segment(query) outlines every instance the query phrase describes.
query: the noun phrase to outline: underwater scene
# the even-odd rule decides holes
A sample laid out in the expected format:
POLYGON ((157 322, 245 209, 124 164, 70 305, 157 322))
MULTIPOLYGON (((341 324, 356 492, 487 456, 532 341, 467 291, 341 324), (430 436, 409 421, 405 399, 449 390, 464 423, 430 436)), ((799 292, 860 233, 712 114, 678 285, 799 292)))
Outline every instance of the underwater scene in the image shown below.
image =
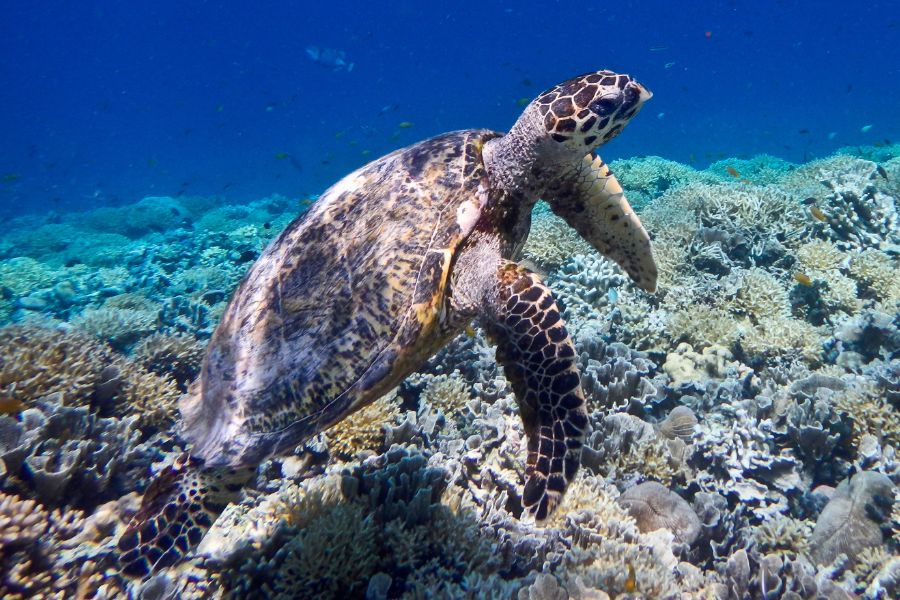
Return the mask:
POLYGON ((379 3, 50 2, 9 4, 0 23, 0 557, 0 599, 487 598, 531 600, 899 598, 900 580, 900 7, 894 2, 618 2, 379 3))

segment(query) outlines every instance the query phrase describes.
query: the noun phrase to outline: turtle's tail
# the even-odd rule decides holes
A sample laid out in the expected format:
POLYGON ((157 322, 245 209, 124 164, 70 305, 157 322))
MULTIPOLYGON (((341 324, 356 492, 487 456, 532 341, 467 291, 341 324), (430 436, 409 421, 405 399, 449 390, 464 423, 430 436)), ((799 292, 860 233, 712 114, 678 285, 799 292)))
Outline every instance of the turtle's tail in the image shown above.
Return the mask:
POLYGON ((180 562, 188 552, 197 546, 218 515, 228 503, 236 499, 252 471, 245 469, 202 469, 202 463, 186 454, 161 472, 146 490, 139 510, 134 516, 117 544, 121 553, 119 561, 122 572, 133 577, 144 577, 180 562))

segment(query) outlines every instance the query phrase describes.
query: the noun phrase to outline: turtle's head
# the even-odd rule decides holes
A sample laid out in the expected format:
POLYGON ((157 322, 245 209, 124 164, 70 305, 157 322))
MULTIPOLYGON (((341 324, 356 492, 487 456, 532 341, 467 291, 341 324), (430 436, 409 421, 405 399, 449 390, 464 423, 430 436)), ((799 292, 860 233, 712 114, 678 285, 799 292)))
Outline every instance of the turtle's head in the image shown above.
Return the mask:
POLYGON ((544 128, 551 139, 572 149, 586 154, 619 134, 632 117, 638 113, 644 102, 652 96, 651 92, 627 75, 618 74, 605 70, 579 76, 564 82, 544 92, 533 101, 541 118, 544 128))

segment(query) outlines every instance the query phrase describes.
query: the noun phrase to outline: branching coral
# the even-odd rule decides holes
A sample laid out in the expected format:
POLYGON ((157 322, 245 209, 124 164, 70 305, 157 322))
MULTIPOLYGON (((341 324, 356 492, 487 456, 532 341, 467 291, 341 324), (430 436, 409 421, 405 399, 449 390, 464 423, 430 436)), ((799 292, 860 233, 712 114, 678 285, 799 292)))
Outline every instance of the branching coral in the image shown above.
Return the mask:
POLYGON ((864 285, 867 290, 878 300, 882 302, 887 306, 900 301, 900 278, 896 277, 900 269, 900 261, 893 259, 881 251, 871 249, 852 256, 849 269, 851 276, 864 285))
POLYGON ((137 364, 158 375, 171 377, 177 384, 181 391, 185 391, 188 385, 199 373, 204 353, 204 345, 195 338, 184 334, 166 334, 156 333, 142 340, 134 350, 133 359, 137 364))
POLYGON ((425 388, 421 395, 420 401, 429 404, 435 409, 442 411, 444 415, 454 418, 471 397, 468 384, 456 371, 453 375, 447 375, 425 376, 425 388))
POLYGON ((771 519, 765 520, 753 529, 754 551, 761 554, 779 553, 786 554, 791 558, 804 554, 808 551, 809 545, 808 541, 812 531, 812 523, 782 515, 778 515, 771 519))
POLYGON ((544 269, 554 270, 575 255, 594 254, 595 250, 574 231, 565 221, 549 212, 542 212, 536 211, 532 223, 530 233, 523 252, 525 257, 532 260, 544 269))
POLYGON ((82 333, 31 326, 8 326, 0 330, 0 397, 26 403, 49 394, 60 393, 62 401, 70 406, 90 403, 92 394, 103 380, 103 372, 114 360, 113 354, 105 345, 82 333))
POLYGON ((767 271, 759 268, 754 268, 743 271, 736 284, 737 291, 731 308, 739 314, 746 315, 756 324, 763 318, 787 317, 790 313, 790 305, 787 292, 781 282, 767 271))
POLYGON ((378 450, 384 442, 384 428, 393 422, 400 414, 400 404, 394 392, 366 406, 342 420, 326 432, 329 447, 332 452, 343 459, 349 459, 366 450, 378 450))
POLYGON ((120 350, 125 349, 154 332, 158 325, 156 314, 140 310, 117 308, 88 308, 71 320, 72 325, 79 330, 84 331, 120 350))

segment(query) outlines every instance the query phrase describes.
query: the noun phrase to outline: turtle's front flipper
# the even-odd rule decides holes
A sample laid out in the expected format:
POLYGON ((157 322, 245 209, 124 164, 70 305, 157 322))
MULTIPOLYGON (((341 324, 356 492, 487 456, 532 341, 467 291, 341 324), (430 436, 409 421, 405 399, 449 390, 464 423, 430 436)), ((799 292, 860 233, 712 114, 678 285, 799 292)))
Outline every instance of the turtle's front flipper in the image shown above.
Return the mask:
POLYGON ((162 471, 146 490, 141 506, 118 541, 120 569, 128 576, 145 577, 181 561, 185 555, 197 545, 227 503, 236 499, 241 488, 254 470, 244 469, 201 470, 198 463, 186 456, 162 471))
POLYGON ((653 256, 649 237, 624 195, 623 189, 605 163, 599 158, 588 154, 582 161, 573 175, 566 178, 555 188, 548 191, 546 199, 554 213, 561 217, 598 251, 621 266, 640 288, 650 292, 656 290, 657 268, 653 256))
POLYGON ((558 505, 567 486, 573 479, 580 464, 581 450, 588 422, 578 369, 575 360, 575 350, 551 292, 536 275, 512 263, 504 263, 499 270, 499 286, 494 296, 487 298, 485 327, 498 344, 497 359, 504 367, 516 395, 528 440, 526 480, 523 496, 524 507, 539 522, 545 520, 558 505))

